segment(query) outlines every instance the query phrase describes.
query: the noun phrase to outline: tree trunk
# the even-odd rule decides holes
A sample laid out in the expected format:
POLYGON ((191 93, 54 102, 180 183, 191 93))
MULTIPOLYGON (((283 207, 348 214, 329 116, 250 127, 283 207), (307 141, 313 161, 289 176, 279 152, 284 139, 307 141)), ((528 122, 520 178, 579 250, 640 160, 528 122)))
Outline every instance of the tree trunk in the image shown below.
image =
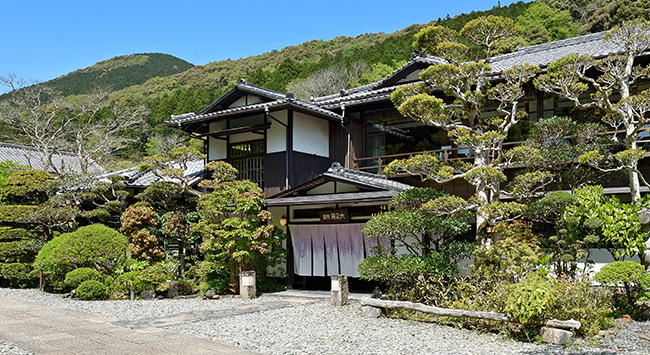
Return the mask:
POLYGON ((640 182, 637 171, 629 170, 628 172, 630 192, 632 201, 636 203, 641 198, 640 191, 640 182))

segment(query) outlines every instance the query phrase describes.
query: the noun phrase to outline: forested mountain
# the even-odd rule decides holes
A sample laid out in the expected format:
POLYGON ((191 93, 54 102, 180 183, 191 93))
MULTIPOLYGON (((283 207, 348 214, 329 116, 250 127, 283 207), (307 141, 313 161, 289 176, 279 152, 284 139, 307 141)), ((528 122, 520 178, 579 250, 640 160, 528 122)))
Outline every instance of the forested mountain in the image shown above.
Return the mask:
POLYGON ((344 87, 329 87, 314 89, 308 85, 324 75, 343 75, 336 82, 347 88, 378 80, 396 69, 411 57, 413 37, 420 28, 434 23, 459 30, 470 20, 480 16, 495 15, 513 18, 523 28, 519 36, 501 44, 497 50, 503 53, 511 51, 517 47, 543 43, 604 29, 631 18, 649 18, 650 0, 538 0, 534 2, 517 2, 506 7, 496 6, 490 10, 439 18, 427 24, 416 24, 390 34, 380 33, 364 34, 354 37, 341 36, 327 41, 315 40, 250 57, 234 60, 224 60, 196 66, 169 55, 159 54, 140 54, 117 57, 47 82, 57 88, 64 96, 86 92, 97 84, 112 87, 111 99, 119 105, 145 104, 151 111, 141 131, 132 133, 139 137, 139 142, 123 152, 122 158, 136 160, 146 153, 146 145, 154 136, 180 134, 161 125, 173 114, 199 111, 241 79, 281 92, 292 91, 302 98, 340 91, 344 87))
POLYGON ((110 87, 116 91, 128 87, 141 84, 154 77, 163 77, 183 72, 195 66, 179 58, 167 54, 155 53, 146 53, 121 56, 100 62, 84 69, 80 69, 47 82, 57 88, 61 95, 66 96, 84 94, 88 93, 96 85, 110 87))

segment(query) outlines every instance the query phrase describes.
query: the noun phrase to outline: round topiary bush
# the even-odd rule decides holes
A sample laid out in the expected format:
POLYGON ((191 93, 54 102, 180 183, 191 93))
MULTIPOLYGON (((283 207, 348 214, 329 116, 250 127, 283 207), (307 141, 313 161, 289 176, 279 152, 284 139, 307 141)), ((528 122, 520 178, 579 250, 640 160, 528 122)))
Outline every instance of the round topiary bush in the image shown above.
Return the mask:
POLYGON ((84 300, 103 300, 108 298, 109 294, 108 290, 106 286, 100 282, 96 280, 86 280, 77 287, 75 297, 84 300))
POLYGON ((64 284, 66 288, 71 290, 76 288, 85 281, 90 280, 103 281, 103 277, 101 273, 94 269, 83 267, 85 268, 78 268, 67 273, 65 277, 64 284))
POLYGON ((111 269, 126 253, 127 237, 112 229, 100 224, 95 224, 86 227, 82 227, 71 233, 63 234, 46 243, 38 254, 34 263, 35 267, 41 270, 50 281, 55 283, 61 283, 68 272, 74 269, 84 267, 99 269, 111 269))

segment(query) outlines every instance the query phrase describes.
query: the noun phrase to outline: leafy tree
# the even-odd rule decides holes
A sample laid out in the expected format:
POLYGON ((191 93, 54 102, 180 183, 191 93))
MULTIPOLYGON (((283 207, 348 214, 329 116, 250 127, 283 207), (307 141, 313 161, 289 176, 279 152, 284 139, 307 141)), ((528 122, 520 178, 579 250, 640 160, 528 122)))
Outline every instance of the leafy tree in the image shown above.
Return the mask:
POLYGON ((517 23, 522 29, 522 35, 527 40, 530 45, 535 45, 577 36, 578 25, 572 23, 572 17, 569 11, 559 11, 549 6, 543 2, 538 2, 530 5, 524 14, 517 18, 517 23))
MULTIPOLYGON (((457 179, 464 179, 476 188, 476 196, 468 203, 457 199, 447 198, 434 204, 444 206, 443 211, 454 211, 460 208, 477 208, 477 230, 479 237, 484 238, 483 229, 488 223, 495 223, 498 219, 497 215, 518 215, 523 206, 512 204, 493 204, 501 192, 500 184, 507 179, 503 172, 505 168, 524 158, 528 159, 537 153, 528 147, 519 147, 505 153, 503 149, 503 142, 511 129, 524 115, 518 111, 519 101, 525 95, 521 87, 533 77, 539 68, 528 65, 517 66, 503 72, 504 81, 492 86, 489 80, 492 73, 489 63, 493 48, 500 40, 514 36, 517 32, 517 27, 511 19, 489 16, 469 21, 460 32, 437 26, 427 27, 416 35, 415 46, 429 54, 442 56, 447 62, 434 65, 422 71, 420 78, 425 83, 400 87, 391 95, 391 99, 402 114, 426 125, 434 126, 447 130, 457 144, 468 146, 474 153, 473 164, 460 161, 448 163, 433 155, 417 156, 411 159, 393 161, 385 171, 388 175, 404 173, 418 175, 424 179, 442 183, 457 179), (484 115, 483 110, 489 99, 497 105, 496 115, 484 115), (430 88, 439 88, 447 97, 440 98, 430 94, 430 88), (459 41, 460 37, 483 49, 478 51, 469 47, 459 41), (481 61, 471 61, 481 57, 481 61)), ((549 179, 549 174, 537 172, 519 178, 519 182, 528 182, 527 190, 549 179)))
POLYGON ((149 262, 154 262, 165 258, 165 252, 159 247, 159 243, 157 235, 159 231, 159 224, 157 216, 153 208, 140 203, 131 206, 122 214, 121 219, 122 225, 121 230, 129 239, 128 250, 136 260, 145 260, 149 262))
POLYGON ((599 186, 587 186, 574 190, 577 198, 576 203, 567 206, 562 219, 564 244, 581 244, 585 254, 579 255, 568 255, 563 259, 574 264, 581 257, 589 258, 588 249, 594 247, 600 247, 608 250, 615 260, 619 260, 636 255, 642 256, 645 249, 645 242, 650 234, 642 230, 638 214, 640 207, 634 204, 626 204, 614 197, 606 197, 603 192, 603 188, 599 186))
POLYGON ((606 131, 602 125, 594 122, 584 123, 577 123, 568 117, 553 117, 538 120, 529 133, 528 140, 524 143, 540 152, 527 161, 527 168, 521 171, 528 172, 542 170, 553 174, 554 183, 545 186, 549 190, 573 189, 586 184, 605 183, 609 180, 620 178, 621 173, 603 173, 588 166, 578 163, 578 157, 589 151, 596 150, 608 154, 613 148, 611 142, 602 134, 606 131))
POLYGON ((416 255, 428 255, 438 250, 455 236, 467 232, 471 227, 471 213, 463 211, 454 216, 439 216, 431 215, 422 207, 426 202, 449 194, 430 188, 414 188, 402 192, 391 199, 390 206, 391 210, 374 216, 364 227, 363 232, 368 237, 381 237, 390 239, 398 246, 405 246, 410 253, 416 255))
MULTIPOLYGON (((268 264, 273 264, 279 255, 277 249, 285 238, 273 225, 270 212, 264 209, 265 205, 265 195, 261 189, 250 181, 232 180, 232 173, 225 176, 216 176, 218 183, 210 183, 214 188, 214 192, 201 196, 197 206, 197 211, 201 218, 193 228, 204 237, 201 247, 207 263, 226 264, 230 272, 231 284, 236 284, 239 272, 256 268, 258 276, 265 277, 268 264)), ((230 167, 227 171, 236 173, 235 169, 230 167)), ((226 163, 214 164, 225 168, 226 163)))
POLYGON ((610 155, 594 150, 586 153, 579 158, 581 163, 590 165, 604 172, 625 171, 628 175, 632 200, 636 202, 640 199, 640 179, 647 187, 648 184, 638 170, 638 161, 644 156, 644 151, 637 146, 637 135, 645 124, 650 123, 647 114, 650 110, 650 89, 634 93, 633 86, 638 80, 649 77, 649 67, 635 66, 635 58, 650 47, 650 23, 646 21, 629 21, 606 34, 604 40, 620 47, 624 54, 610 55, 600 61, 586 55, 572 54, 560 59, 549 65, 547 73, 535 78, 535 85, 540 89, 569 99, 578 107, 597 107, 608 113, 603 120, 616 130, 612 139, 617 140, 616 134, 621 127, 625 135, 623 140, 626 150, 610 155), (585 94, 591 91, 591 100, 583 104, 585 94), (592 75, 592 67, 602 74, 596 77, 592 75))
MULTIPOLYGON (((98 87, 89 94, 73 99, 67 100, 61 97, 55 89, 45 84, 38 84, 14 90, 9 93, 9 100, 3 100, 0 119, 15 129, 15 136, 11 138, 18 143, 26 143, 31 146, 37 148, 41 162, 47 171, 52 171, 58 176, 80 168, 82 173, 92 172, 95 162, 100 163, 133 141, 126 133, 135 126, 141 123, 149 110, 143 105, 113 105, 108 97, 109 89, 98 87), (54 156, 62 154, 63 150, 76 154, 76 166, 71 167, 61 163, 54 163, 54 156)), ((9 87, 14 87, 13 83, 9 83, 9 87)))

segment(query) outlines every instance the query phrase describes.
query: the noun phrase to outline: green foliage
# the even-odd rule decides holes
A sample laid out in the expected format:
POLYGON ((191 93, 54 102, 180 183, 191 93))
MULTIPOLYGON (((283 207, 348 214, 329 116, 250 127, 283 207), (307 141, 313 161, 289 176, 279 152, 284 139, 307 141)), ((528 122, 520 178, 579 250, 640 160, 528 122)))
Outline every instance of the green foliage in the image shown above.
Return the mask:
POLYGON ((34 211, 38 208, 37 206, 15 205, 9 205, 7 206, 0 206, 0 223, 4 225, 20 225, 19 220, 24 216, 34 211))
POLYGON ((164 283, 173 279, 173 275, 162 265, 159 262, 146 268, 141 271, 139 276, 139 280, 141 284, 140 288, 146 290, 156 290, 164 283))
POLYGON ((496 232, 499 236, 496 242, 489 247, 481 246, 474 253, 474 262, 472 266, 473 277, 478 282, 490 285, 503 282, 514 283, 536 270, 541 265, 542 251, 540 247, 540 237, 531 232, 531 223, 515 222, 509 224, 505 223, 495 226, 496 232))
POLYGON ((426 255, 385 255, 369 257, 363 260, 358 266, 359 273, 362 279, 380 281, 388 285, 388 294, 394 299, 411 301, 443 306, 457 299, 456 288, 460 271, 458 262, 472 253, 474 247, 471 243, 461 242, 452 242, 442 247, 441 251, 426 255))
POLYGON ((26 241, 13 241, 11 242, 0 242, 0 262, 5 263, 9 263, 24 262, 31 261, 35 255, 35 251, 29 249, 31 248, 26 248, 26 241))
POLYGON ((118 232, 100 224, 95 224, 88 226, 82 227, 73 232, 63 234, 46 243, 38 254, 34 263, 35 267, 43 272, 54 283, 63 281, 65 275, 74 268, 87 267, 102 270, 112 269, 118 261, 123 258, 126 251, 127 238, 118 232))
POLYGON ((92 279, 82 282, 76 289, 75 297, 84 300, 104 300, 108 298, 109 294, 108 288, 104 284, 99 281, 92 279))
POLYGON ((0 162, 0 190, 6 188, 6 181, 9 176, 15 172, 19 170, 24 170, 29 169, 29 167, 10 160, 0 162))
POLYGON ((79 285, 85 281, 90 280, 95 280, 101 282, 104 280, 104 276, 97 270, 85 267, 80 268, 68 272, 65 276, 64 284, 66 288, 71 290, 76 289, 79 285))
MULTIPOLYGON (((565 211, 562 222, 565 232, 564 239, 567 244, 579 244, 586 249, 592 246, 596 246, 607 249, 617 261, 627 256, 642 255, 645 249, 645 242, 648 238, 648 232, 643 231, 638 217, 639 206, 634 204, 626 204, 614 197, 605 197, 601 186, 586 186, 575 190, 577 199, 576 203, 568 206, 565 211)), ((572 260, 577 260, 575 254, 572 260)))
POLYGON ((530 5, 524 14, 523 14, 516 19, 517 23, 522 29, 522 35, 530 45, 535 45, 568 38, 576 36, 579 25, 572 23, 572 18, 569 11, 559 11, 549 6, 543 2, 538 2, 530 5))
POLYGON ((265 202, 265 195, 259 187, 249 181, 222 181, 213 192, 202 196, 197 206, 197 211, 201 217, 194 229, 204 237, 201 249, 205 255, 206 261, 214 263, 227 262, 229 266, 232 281, 236 280, 239 272, 256 268, 259 275, 266 275, 267 266, 272 266, 283 256, 275 249, 280 246, 285 236, 273 226, 270 212, 264 210, 265 202))
POLYGON ((594 276, 594 280, 603 284, 609 287, 615 292, 619 292, 622 286, 627 302, 625 311, 631 314, 636 314, 637 308, 635 304, 644 294, 650 290, 650 274, 648 274, 643 266, 633 261, 617 261, 603 266, 599 272, 594 276))
POLYGON ((505 294, 506 304, 505 311, 511 316, 515 318, 524 324, 539 322, 544 314, 550 309, 557 299, 551 283, 547 277, 538 273, 533 273, 524 278, 518 283, 509 288, 507 296, 505 294))
POLYGON ((110 86, 116 91, 130 86, 141 84, 152 78, 167 76, 183 72, 195 66, 181 59, 166 54, 156 53, 147 53, 115 57, 98 63, 94 65, 68 74, 51 81, 64 96, 87 94, 97 85, 110 86))
POLYGON ((13 241, 31 239, 37 237, 37 233, 22 228, 4 227, 0 227, 0 242, 13 241))
POLYGON ((22 288, 27 288, 36 286, 39 280, 29 275, 33 268, 32 264, 24 263, 6 263, 4 264, 0 264, 0 283, 3 287, 22 288))
POLYGON ((425 207, 427 202, 448 196, 448 194, 432 188, 413 188, 402 192, 391 199, 390 206, 393 210, 376 215, 364 226, 363 233, 368 237, 381 237, 390 239, 398 246, 404 246, 413 254, 420 254, 425 255, 437 250, 455 236, 467 232, 471 227, 471 213, 465 211, 457 213, 453 216, 441 216, 431 215, 425 207))
POLYGON ((53 179, 52 175, 44 171, 32 170, 20 170, 11 174, 5 181, 6 186, 0 194, 1 199, 10 203, 19 204, 28 204, 32 205, 39 204, 47 200, 47 182, 53 179))
POLYGON ((531 220, 538 223, 545 223, 555 225, 561 218, 567 206, 574 204, 577 200, 576 195, 565 191, 554 191, 547 194, 540 199, 533 202, 528 205, 526 213, 526 217, 531 220))

